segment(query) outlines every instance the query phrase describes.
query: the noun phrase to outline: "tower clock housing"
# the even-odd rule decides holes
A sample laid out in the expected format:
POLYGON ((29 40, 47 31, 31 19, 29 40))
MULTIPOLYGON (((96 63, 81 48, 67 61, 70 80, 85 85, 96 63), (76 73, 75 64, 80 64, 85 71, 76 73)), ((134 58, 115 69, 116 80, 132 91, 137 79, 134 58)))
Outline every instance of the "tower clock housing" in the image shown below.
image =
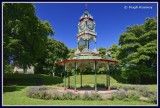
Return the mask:
POLYGON ((92 16, 88 11, 87 9, 86 9, 82 16, 81 16, 78 24, 78 28, 77 41, 77 52, 76 50, 75 54, 79 54, 80 53, 79 46, 80 42, 84 41, 82 42, 84 42, 84 47, 82 51, 83 54, 85 52, 90 53, 92 52, 89 50, 90 45, 90 41, 94 41, 95 45, 94 50, 95 53, 98 53, 96 49, 96 39, 97 33, 95 31, 95 27, 96 25, 92 16))

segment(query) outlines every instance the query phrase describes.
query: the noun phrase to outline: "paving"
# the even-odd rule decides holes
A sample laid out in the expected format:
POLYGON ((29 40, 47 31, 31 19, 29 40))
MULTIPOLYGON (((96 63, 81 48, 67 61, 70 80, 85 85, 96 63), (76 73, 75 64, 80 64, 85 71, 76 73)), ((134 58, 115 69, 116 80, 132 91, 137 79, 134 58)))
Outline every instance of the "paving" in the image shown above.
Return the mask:
POLYGON ((66 90, 57 90, 60 92, 70 92, 83 94, 87 92, 88 93, 98 93, 103 94, 103 93, 107 94, 111 94, 118 91, 119 90, 109 90, 111 91, 103 90, 97 90, 99 91, 91 90, 76 90, 76 91, 73 89, 68 89, 66 90))
POLYGON ((98 91, 96 91, 92 89, 88 89, 84 88, 86 89, 82 88, 80 88, 75 91, 74 89, 60 90, 56 90, 61 93, 70 92, 78 94, 78 93, 82 95, 85 93, 89 93, 87 94, 93 93, 97 93, 101 95, 103 99, 107 99, 110 98, 113 93, 118 92, 118 90, 112 90, 108 91, 104 89, 98 89, 98 91))

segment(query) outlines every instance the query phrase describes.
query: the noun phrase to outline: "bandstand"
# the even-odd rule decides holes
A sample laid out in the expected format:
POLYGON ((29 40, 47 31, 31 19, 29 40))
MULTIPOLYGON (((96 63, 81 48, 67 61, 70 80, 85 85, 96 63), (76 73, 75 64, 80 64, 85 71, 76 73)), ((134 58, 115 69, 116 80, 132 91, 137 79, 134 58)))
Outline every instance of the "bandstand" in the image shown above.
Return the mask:
MULTIPOLYGON (((76 81, 77 69, 79 69, 81 74, 80 75, 80 84, 82 88, 82 70, 86 68, 92 68, 94 69, 95 91, 99 91, 97 89, 97 70, 100 66, 101 67, 105 68, 106 72, 106 90, 110 90, 110 76, 109 65, 112 64, 117 63, 117 62, 112 60, 111 56, 109 51, 106 52, 107 59, 104 59, 99 56, 99 52, 97 51, 96 44, 97 33, 95 31, 95 27, 96 25, 92 16, 88 11, 86 6, 86 9, 84 13, 80 18, 78 25, 77 43, 77 48, 76 50, 73 58, 70 58, 66 60, 62 60, 58 62, 55 63, 64 67, 64 90, 68 89, 67 88, 66 83, 66 79, 67 71, 65 70, 70 70, 74 68, 74 90, 76 93, 76 81), (91 41, 94 42, 94 46, 93 50, 90 50, 90 43, 91 41), (83 50, 82 48, 80 51, 80 43, 83 42, 84 44, 83 50)), ((69 81, 68 88, 70 87, 70 83, 69 81)))

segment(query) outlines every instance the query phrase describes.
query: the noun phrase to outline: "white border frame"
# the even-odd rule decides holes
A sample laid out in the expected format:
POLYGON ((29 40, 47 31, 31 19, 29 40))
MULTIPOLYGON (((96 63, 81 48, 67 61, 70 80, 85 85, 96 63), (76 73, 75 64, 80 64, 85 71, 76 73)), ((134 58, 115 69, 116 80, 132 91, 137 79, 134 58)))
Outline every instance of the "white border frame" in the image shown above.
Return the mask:
MULTIPOLYGON (((112 3, 116 4, 121 3, 121 4, 136 3, 134 4, 138 3, 142 3, 151 4, 156 3, 157 5, 157 105, 96 105, 99 106, 158 106, 158 101, 159 103, 158 99, 158 95, 159 97, 158 92, 158 87, 159 89, 158 84, 158 71, 159 73, 158 66, 159 66, 158 63, 158 49, 159 51, 158 46, 158 36, 159 36, 158 32, 159 28, 158 29, 159 25, 158 18, 159 18, 158 13, 159 5, 158 7, 158 2, 2 2, 1 7, 2 5, 2 35, 1 33, 2 39, 1 43, 2 45, 2 106, 44 106, 42 105, 3 105, 3 3, 46 3, 51 4, 49 3, 57 4, 55 3, 62 4, 73 4, 71 3, 78 4, 88 3, 103 4, 101 3, 106 4, 112 3)), ((93 106, 91 105, 43 105, 46 106, 93 106)))

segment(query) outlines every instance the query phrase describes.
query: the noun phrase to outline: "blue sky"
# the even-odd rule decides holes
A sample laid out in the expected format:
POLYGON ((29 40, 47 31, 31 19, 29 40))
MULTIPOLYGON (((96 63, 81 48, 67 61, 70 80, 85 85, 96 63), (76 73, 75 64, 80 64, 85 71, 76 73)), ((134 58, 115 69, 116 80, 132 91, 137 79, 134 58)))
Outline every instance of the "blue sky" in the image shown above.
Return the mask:
MULTIPOLYGON (((104 47, 108 49, 112 44, 118 44, 119 36, 126 30, 126 26, 132 26, 136 24, 142 25, 145 21, 145 18, 149 17, 153 17, 157 16, 157 4, 155 3, 88 3, 88 10, 89 12, 93 17, 96 24, 97 40, 97 48, 102 47, 104 47), (150 8, 143 8, 139 6, 148 7, 152 7, 152 9, 150 8)), ((48 20, 52 27, 55 32, 53 38, 62 42, 69 48, 76 48, 77 46, 77 41, 78 25, 79 19, 84 12, 86 7, 85 8, 85 3, 81 2, 83 3, 34 3, 36 8, 36 15, 43 21, 48 20)))

